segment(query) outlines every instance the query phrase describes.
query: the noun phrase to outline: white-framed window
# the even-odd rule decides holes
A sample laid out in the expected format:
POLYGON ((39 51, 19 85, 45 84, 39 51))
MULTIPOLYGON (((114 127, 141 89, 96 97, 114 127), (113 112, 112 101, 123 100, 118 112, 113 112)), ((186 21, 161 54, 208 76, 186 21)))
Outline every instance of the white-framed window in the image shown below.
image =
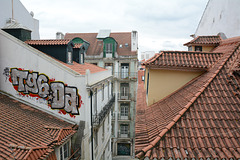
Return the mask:
POLYGON ((128 117, 129 111, 129 105, 127 104, 121 104, 120 108, 121 106, 120 110, 120 114, 121 118, 124 117, 128 117))
POLYGON ((72 52, 68 52, 67 55, 67 63, 70 63, 71 65, 72 61, 72 52))
POLYGON ((113 48, 113 44, 112 43, 108 43, 106 44, 105 45, 105 50, 106 56, 107 58, 110 57, 108 58, 112 57, 113 48))
POLYGON ((60 147, 60 160, 67 160, 70 155, 70 141, 68 141, 68 142, 64 144, 64 145, 60 147))
POLYGON ((128 130, 129 126, 128 124, 121 124, 120 127, 120 134, 127 135, 128 134, 128 130))

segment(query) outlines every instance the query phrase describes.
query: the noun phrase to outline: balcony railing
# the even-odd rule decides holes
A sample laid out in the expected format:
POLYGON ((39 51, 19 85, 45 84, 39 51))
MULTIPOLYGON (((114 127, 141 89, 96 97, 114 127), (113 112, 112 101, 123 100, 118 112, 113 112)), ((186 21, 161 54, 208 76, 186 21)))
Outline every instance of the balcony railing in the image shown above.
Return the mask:
POLYGON ((132 97, 130 93, 118 93, 118 100, 131 100, 131 96, 132 97))
POLYGON ((113 96, 110 100, 103 108, 99 114, 95 115, 93 115, 93 124, 96 128, 97 127, 99 126, 106 116, 107 115, 108 115, 111 110, 112 107, 115 100, 115 96, 113 96))
MULTIPOLYGON (((130 116, 128 115, 121 115, 119 112, 118 116, 118 120, 131 120, 130 116)), ((112 114, 112 120, 115 120, 116 116, 115 118, 115 114, 112 114)))
POLYGON ((137 79, 137 72, 114 72, 114 76, 115 78, 124 79, 137 79))
POLYGON ((118 137, 121 138, 130 138, 130 132, 129 131, 126 133, 118 132, 118 137))

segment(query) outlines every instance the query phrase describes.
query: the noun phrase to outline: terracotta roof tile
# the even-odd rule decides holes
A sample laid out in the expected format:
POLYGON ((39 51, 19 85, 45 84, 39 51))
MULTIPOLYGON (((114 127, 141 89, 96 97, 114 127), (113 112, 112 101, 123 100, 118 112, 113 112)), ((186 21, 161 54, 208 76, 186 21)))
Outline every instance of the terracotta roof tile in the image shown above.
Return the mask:
POLYGON ((90 71, 90 73, 93 73, 105 71, 108 69, 105 69, 96 65, 88 63, 80 64, 76 62, 73 61, 73 64, 69 64, 59 61, 61 63, 73 70, 83 75, 87 74, 86 73, 86 70, 89 69, 90 71))
POLYGON ((84 44, 77 43, 75 43, 73 48, 79 48, 84 44))
POLYGON ((183 45, 186 45, 184 46, 195 45, 211 45, 216 46, 220 44, 222 40, 223 39, 219 36, 199 36, 195 38, 189 42, 183 45))
MULTIPOLYGON (((229 85, 228 75, 232 72, 231 66, 235 65, 239 59, 240 51, 240 37, 236 38, 224 40, 214 51, 216 53, 223 53, 223 55, 218 59, 210 69, 198 78, 193 80, 179 90, 160 101, 150 106, 147 106, 143 103, 137 101, 136 113, 136 157, 141 158, 145 157, 150 158, 154 155, 148 150, 155 150, 159 158, 170 159, 168 158, 176 159, 179 157, 185 158, 204 159, 210 158, 211 159, 218 158, 231 159, 229 158, 240 159, 240 134, 239 130, 240 124, 240 110, 239 106, 240 102, 240 97, 233 93, 240 91, 240 85, 237 81, 237 77, 233 76, 231 81, 236 81, 235 86, 229 85), (160 134, 154 132, 144 128, 152 128, 160 134), (139 109, 142 114, 138 115, 139 109), (144 139, 139 138, 140 134, 144 139)), ((145 97, 142 83, 140 81, 138 95, 143 92, 140 97, 145 97)))
POLYGON ((29 40, 24 42, 28 44, 31 45, 66 45, 72 40, 64 39, 50 39, 48 40, 29 40))
POLYGON ((160 53, 158 53, 154 56, 143 63, 143 65, 148 66, 150 66, 152 68, 166 68, 171 69, 169 68, 176 69, 207 69, 209 68, 222 57, 222 53, 202 52, 197 52, 177 51, 163 51, 160 53))
MULTIPOLYGON (((89 55, 100 55, 103 51, 103 41, 96 38, 98 34, 99 33, 66 33, 65 35, 65 39, 72 39, 77 37, 81 38, 86 41, 90 43, 90 45, 88 49, 86 54, 89 55)), ((124 46, 121 48, 117 47, 117 54, 122 56, 126 56, 137 55, 137 53, 136 51, 132 52, 131 49, 131 32, 118 32, 116 33, 110 33, 110 37, 114 38, 118 44, 118 45, 122 44, 124 46), (125 44, 128 43, 128 47, 125 47, 125 44)))
POLYGON ((75 132, 72 124, 66 122, 46 113, 17 101, 12 99, 6 95, 0 94, 0 155, 0 159, 8 159, 14 156, 20 157, 17 159, 31 159, 31 157, 35 157, 35 159, 46 157, 51 155, 54 150, 52 145, 57 145, 58 142, 63 143, 66 139, 71 137, 75 132), (58 137, 59 137, 56 142, 56 137, 50 134, 49 133, 45 126, 50 126, 53 128, 59 128, 58 137), (63 133, 66 129, 67 134, 61 134, 61 129, 63 133))

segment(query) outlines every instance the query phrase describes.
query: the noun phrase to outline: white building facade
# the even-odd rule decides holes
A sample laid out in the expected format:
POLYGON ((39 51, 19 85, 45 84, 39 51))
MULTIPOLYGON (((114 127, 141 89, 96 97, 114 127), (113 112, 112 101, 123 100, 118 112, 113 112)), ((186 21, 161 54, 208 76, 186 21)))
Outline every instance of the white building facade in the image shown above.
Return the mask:
POLYGON ((86 43, 90 44, 86 51, 84 56, 86 62, 111 70, 113 77, 113 81, 112 85, 113 87, 111 91, 115 97, 114 107, 112 109, 112 142, 111 147, 113 158, 119 158, 123 159, 131 157, 134 157, 135 123, 136 93, 137 93, 137 69, 138 61, 137 57, 138 47, 138 36, 137 31, 127 32, 118 32, 114 33, 109 30, 101 30, 97 33, 68 33, 65 35, 65 39, 71 39, 77 43, 78 42, 82 44, 86 43))
POLYGON ((78 151, 81 155, 80 159, 100 159, 112 159, 110 146, 111 144, 111 110, 114 98, 110 91, 112 88, 112 74, 110 70, 106 70, 99 72, 91 73, 91 69, 87 70, 85 74, 81 74, 75 70, 68 67, 62 63, 19 40, 0 29, 0 69, 1 73, 0 84, 0 91, 5 94, 9 95, 17 100, 30 105, 49 114, 53 115, 63 120, 79 126, 77 135, 73 137, 70 141, 55 149, 55 152, 59 160, 62 153, 63 146, 68 146, 70 154, 70 148, 79 149, 78 151), (94 91, 97 95, 96 101, 93 96, 94 91))
POLYGON ((15 21, 18 23, 19 23, 24 26, 30 30, 31 30, 31 35, 32 39, 38 39, 40 38, 39 33, 39 22, 37 19, 33 18, 33 13, 30 14, 27 10, 19 0, 1 0, 0 3, 0 28, 4 28, 8 23, 11 23, 11 21, 15 21))
POLYGON ((220 33, 224 33, 227 38, 236 37, 236 36, 240 36, 240 17, 238 16, 240 13, 239 7, 240 5, 240 1, 238 0, 209 0, 207 4, 204 12, 197 28, 194 36, 196 37, 199 36, 216 35, 220 33))

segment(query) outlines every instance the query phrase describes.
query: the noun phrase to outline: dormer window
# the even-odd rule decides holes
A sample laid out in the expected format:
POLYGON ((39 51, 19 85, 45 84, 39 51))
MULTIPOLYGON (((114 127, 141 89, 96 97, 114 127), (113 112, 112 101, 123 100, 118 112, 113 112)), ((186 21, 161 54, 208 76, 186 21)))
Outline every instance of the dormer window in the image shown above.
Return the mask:
POLYGON ((72 52, 68 52, 67 55, 67 62, 68 64, 72 64, 72 52))
POLYGON ((192 46, 189 46, 188 49, 188 51, 192 51, 192 46))
POLYGON ((108 43, 104 46, 106 47, 105 50, 107 59, 108 57, 112 57, 113 49, 113 44, 112 43, 108 43))
POLYGON ((202 46, 195 46, 195 51, 202 51, 202 46))

